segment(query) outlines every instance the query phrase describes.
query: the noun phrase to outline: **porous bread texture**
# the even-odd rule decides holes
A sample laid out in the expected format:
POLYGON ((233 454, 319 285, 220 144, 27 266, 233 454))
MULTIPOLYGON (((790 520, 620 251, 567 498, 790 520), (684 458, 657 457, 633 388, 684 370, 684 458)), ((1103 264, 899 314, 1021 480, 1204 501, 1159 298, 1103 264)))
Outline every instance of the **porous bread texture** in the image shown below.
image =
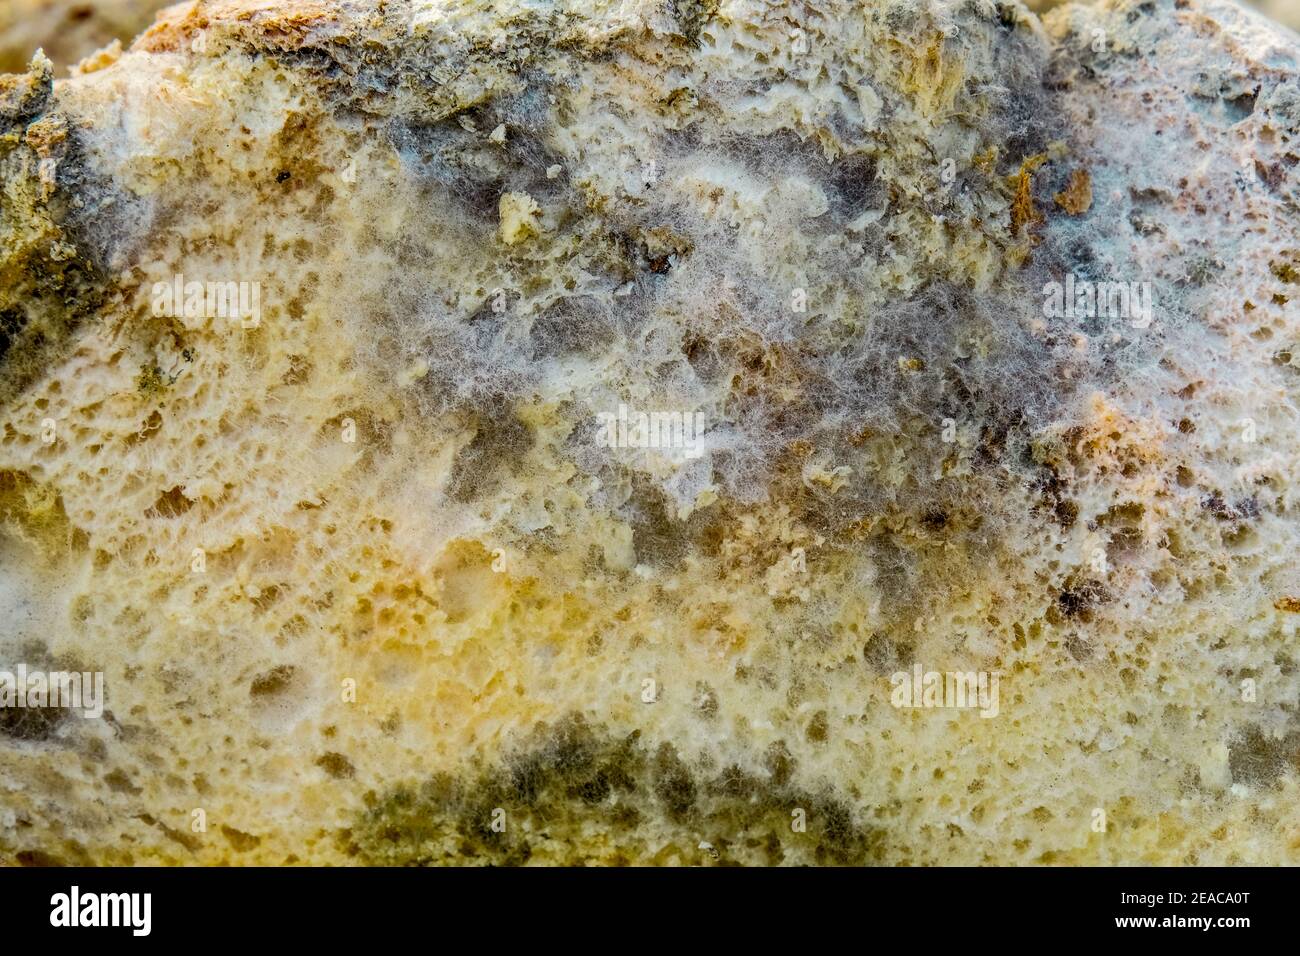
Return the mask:
POLYGON ((46 661, 105 671, 109 713, 101 722, 66 716, 0 735, 0 847, 13 860, 106 863, 1292 863, 1300 836, 1295 601, 1297 158, 1300 94, 1294 39, 1234 5, 1194 0, 1063 8, 1043 26, 1020 6, 988 3, 555 3, 223 0, 176 5, 130 47, 54 84, 42 60, 1 89, 6 204, 0 258, 6 326, 0 459, 1 661, 46 661), (1151 326, 1044 318, 1042 286, 1066 275, 1152 282, 1158 312, 1151 326), (703 412, 708 432, 697 460, 602 445, 595 418, 620 406, 703 412), (892 707, 890 674, 912 667, 1001 673, 1000 713, 892 707), (176 277, 261 283, 261 323, 154 315, 152 289, 176 277), (45 293, 53 261, 78 281, 45 293), (1083 180, 1089 200, 1053 201, 1083 180))

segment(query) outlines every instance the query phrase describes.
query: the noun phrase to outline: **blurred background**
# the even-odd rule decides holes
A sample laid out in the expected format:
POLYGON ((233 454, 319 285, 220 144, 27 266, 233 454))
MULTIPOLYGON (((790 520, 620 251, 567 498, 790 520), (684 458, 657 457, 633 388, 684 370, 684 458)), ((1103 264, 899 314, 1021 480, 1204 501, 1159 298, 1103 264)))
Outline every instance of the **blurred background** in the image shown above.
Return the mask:
MULTIPOLYGON (((1244 5, 1254 7, 1272 18, 1296 30, 1300 30, 1300 0, 1244 0, 1244 5)), ((1069 0, 1023 0, 1029 8, 1041 14, 1054 7, 1061 5, 1069 0)), ((1089 0, 1074 0, 1086 4, 1089 0)))
MULTIPOLYGON (((66 69, 97 49, 117 39, 126 44, 152 22, 154 13, 176 0, 0 0, 0 73, 24 70, 35 48, 42 48, 55 64, 58 75, 66 75, 66 69)), ((1300 0, 1249 0, 1251 4, 1276 20, 1300 31, 1300 0)), ((1060 4, 1063 0, 1026 0, 1028 6, 1041 13, 1060 4)))
POLYGON ((156 11, 173 4, 178 0, 0 0, 0 73, 24 71, 34 50, 41 47, 56 66, 56 77, 66 75, 66 68, 74 65, 87 55, 117 39, 126 44, 152 22, 156 11))

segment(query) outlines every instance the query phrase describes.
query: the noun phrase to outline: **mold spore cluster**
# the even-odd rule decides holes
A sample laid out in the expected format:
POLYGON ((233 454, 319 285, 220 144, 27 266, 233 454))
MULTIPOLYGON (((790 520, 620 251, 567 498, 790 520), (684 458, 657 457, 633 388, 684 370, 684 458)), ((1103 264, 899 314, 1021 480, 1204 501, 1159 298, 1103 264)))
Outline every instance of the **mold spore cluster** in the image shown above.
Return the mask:
POLYGON ((55 86, 39 62, 4 93, 38 105, 3 114, 12 151, 1 275, 24 277, 2 301, 55 331, 9 346, 0 463, 3 575, 30 614, 21 636, 106 671, 111 721, 3 741, 0 846, 20 859, 74 861, 703 862, 701 842, 730 862, 1278 861, 1294 826, 1292 619, 1292 514, 1291 357, 1290 67, 1251 53, 1264 27, 1219 4, 1102 5, 1040 23, 1015 4, 886 2, 785 9, 747 2, 524 6, 375 2, 247 7, 229 0, 172 9, 123 55, 105 54, 55 86), (1160 314, 1150 330, 1103 318, 1068 329, 1044 319, 1041 287, 1064 275, 1156 281, 1160 314), (890 707, 889 675, 913 667, 1002 672, 999 717, 890 707), (259 327, 151 312, 149 289, 176 276, 262 283, 259 327), (680 458, 602 443, 597 416, 623 407, 704 415, 704 454, 680 458), (55 235, 86 277, 84 293, 40 299, 29 281, 48 247, 21 231, 55 235), (1175 91, 1208 63, 1223 74, 1188 113, 1175 91), (1236 191, 1219 184, 1247 147, 1263 169, 1236 191), (1210 223, 1241 238, 1227 255, 1196 245, 1210 223), (1084 170, 1092 206, 1056 200, 1084 170), (1233 444, 1249 410, 1264 439, 1233 444), (1262 689, 1252 710, 1235 691, 1249 677, 1262 689), (484 825, 502 808, 508 837, 484 825), (37 159, 57 160, 46 190, 37 159))

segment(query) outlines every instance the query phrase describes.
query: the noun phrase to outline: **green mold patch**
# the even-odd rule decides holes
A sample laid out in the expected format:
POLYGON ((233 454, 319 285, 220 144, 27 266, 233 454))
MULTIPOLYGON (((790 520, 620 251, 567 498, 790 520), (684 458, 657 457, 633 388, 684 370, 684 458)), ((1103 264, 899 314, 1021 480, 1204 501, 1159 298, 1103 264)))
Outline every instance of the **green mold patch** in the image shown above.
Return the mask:
POLYGON ((89 228, 69 194, 78 193, 88 179, 75 137, 60 116, 46 112, 53 104, 53 76, 49 61, 37 58, 26 75, 5 77, 0 80, 0 405, 6 404, 67 352, 74 331, 103 305, 106 297, 103 270, 74 234, 80 228, 89 228))
POLYGON ((882 832, 858 821, 851 806, 831 792, 811 792, 794 783, 795 760, 784 745, 775 744, 756 760, 757 772, 736 765, 703 767, 688 762, 672 743, 648 744, 637 730, 623 736, 593 727, 575 714, 552 726, 540 725, 523 745, 495 765, 457 776, 441 774, 419 784, 398 786, 380 795, 368 795, 369 806, 343 838, 348 856, 368 865, 438 865, 474 862, 489 865, 559 864, 564 865, 859 865, 879 862, 883 852, 882 832))

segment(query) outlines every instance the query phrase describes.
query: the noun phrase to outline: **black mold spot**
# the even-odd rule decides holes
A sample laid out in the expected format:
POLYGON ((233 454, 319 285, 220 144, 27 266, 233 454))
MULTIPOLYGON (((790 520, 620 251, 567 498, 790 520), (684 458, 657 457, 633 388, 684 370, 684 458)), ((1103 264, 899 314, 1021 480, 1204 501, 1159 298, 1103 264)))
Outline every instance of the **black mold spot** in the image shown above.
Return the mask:
POLYGON ((1257 497, 1251 496, 1239 500, 1229 505, 1218 491, 1202 496, 1200 503, 1201 507, 1219 521, 1238 521, 1254 519, 1258 517, 1261 509, 1257 497))
POLYGON ((28 317, 21 311, 11 308, 0 312, 0 363, 3 363, 4 358, 10 347, 27 323, 28 317))
POLYGON ((1099 581, 1089 579, 1064 589, 1057 595, 1057 606, 1064 618, 1078 618, 1087 623, 1090 619, 1090 610, 1105 599, 1106 592, 1103 584, 1099 581))

